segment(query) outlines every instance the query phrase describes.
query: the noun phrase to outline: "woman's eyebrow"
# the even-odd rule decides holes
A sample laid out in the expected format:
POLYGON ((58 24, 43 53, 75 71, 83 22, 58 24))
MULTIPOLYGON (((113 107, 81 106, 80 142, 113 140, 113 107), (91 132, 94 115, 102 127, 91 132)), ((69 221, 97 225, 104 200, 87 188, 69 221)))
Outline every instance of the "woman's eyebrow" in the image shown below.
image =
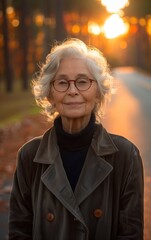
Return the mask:
POLYGON ((76 76, 78 77, 88 77, 88 75, 84 73, 81 73, 76 76))
POLYGON ((68 75, 64 74, 59 74, 55 76, 55 79, 57 79, 66 78, 64 79, 68 78, 68 75))
MULTIPOLYGON (((59 79, 63 78, 66 79, 70 79, 68 75, 66 74, 59 74, 57 75, 56 75, 55 79, 59 79)), ((87 77, 89 76, 85 73, 80 73, 76 75, 75 78, 76 79, 79 77, 87 77)), ((73 78, 72 80, 74 80, 73 78)))

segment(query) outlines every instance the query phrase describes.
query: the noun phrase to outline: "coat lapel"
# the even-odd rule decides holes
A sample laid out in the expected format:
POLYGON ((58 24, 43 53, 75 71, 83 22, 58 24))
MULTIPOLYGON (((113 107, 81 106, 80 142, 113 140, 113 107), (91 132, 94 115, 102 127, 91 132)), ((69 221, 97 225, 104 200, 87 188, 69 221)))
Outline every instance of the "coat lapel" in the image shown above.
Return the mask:
POLYGON ((72 190, 63 167, 61 159, 59 153, 54 160, 55 164, 51 164, 43 174, 41 178, 42 181, 49 191, 53 193, 56 197, 64 206, 67 209, 74 215, 76 219, 78 219, 85 225, 83 218, 80 211, 74 194, 72 190))
POLYGON ((91 194, 104 180, 110 173, 112 171, 113 167, 102 158, 96 155, 93 150, 94 149, 90 148, 86 159, 85 164, 83 168, 78 182, 75 191, 75 195, 78 202, 78 204, 79 204, 91 194))
POLYGON ((61 158, 58 147, 56 143, 57 142, 56 135, 54 129, 49 130, 51 131, 46 132, 46 134, 44 135, 39 148, 35 157, 34 162, 42 163, 47 164, 49 165, 42 175, 41 178, 42 181, 49 191, 53 193, 56 197, 75 217, 77 219, 83 223, 85 225, 84 221, 78 206, 76 199, 69 182, 66 175, 61 158))
POLYGON ((117 147, 115 145, 110 137, 110 136, 106 131, 101 125, 97 125, 95 133, 93 139, 86 158, 85 163, 83 168, 78 182, 75 191, 75 195, 79 205, 85 199, 101 184, 110 173, 113 169, 112 165, 107 162, 104 157, 109 154, 113 154, 118 151, 117 147))

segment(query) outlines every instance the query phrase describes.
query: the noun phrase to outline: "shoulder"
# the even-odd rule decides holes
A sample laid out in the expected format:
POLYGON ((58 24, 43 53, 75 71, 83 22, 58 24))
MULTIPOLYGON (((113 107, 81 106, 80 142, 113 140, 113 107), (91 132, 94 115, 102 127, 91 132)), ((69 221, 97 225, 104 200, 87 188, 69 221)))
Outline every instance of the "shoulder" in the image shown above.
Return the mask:
POLYGON ((121 160, 119 161, 121 162, 132 163, 135 159, 135 162, 140 161, 141 161, 140 152, 140 151, 136 145, 130 140, 123 136, 116 134, 108 132, 107 130, 103 128, 104 130, 104 134, 109 138, 113 145, 115 145, 118 151, 117 150, 114 154, 115 159, 121 160))
POLYGON ((138 149, 134 143, 128 139, 123 136, 118 135, 110 133, 109 134, 109 135, 112 140, 119 150, 120 151, 129 151, 138 150, 138 149))
POLYGON ((130 168, 131 169, 135 167, 138 168, 142 169, 142 160, 139 149, 138 148, 135 144, 128 139, 122 136, 121 136, 114 134, 109 134, 112 140, 117 147, 118 148, 118 152, 116 154, 115 159, 118 160, 113 163, 120 165, 118 164, 121 163, 125 169, 126 171, 126 168, 130 168))
POLYGON ((128 139, 124 137, 119 135, 113 134, 109 133, 111 134, 109 134, 114 143, 117 147, 119 151, 118 150, 118 155, 126 156, 129 157, 133 157, 131 156, 135 157, 140 155, 140 152, 138 148, 135 144, 136 143, 134 143, 128 139))
POLYGON ((20 156, 22 156, 23 159, 25 156, 27 160, 27 158, 31 158, 33 159, 36 154, 37 151, 42 141, 43 142, 47 142, 48 140, 48 139, 51 129, 50 129, 46 131, 43 135, 35 137, 30 140, 21 146, 21 147, 18 152, 20 156))
POLYGON ((126 152, 130 152, 134 150, 137 150, 138 152, 138 149, 134 143, 128 139, 123 136, 114 133, 110 133, 102 124, 97 124, 96 127, 94 135, 94 139, 96 140, 96 144, 99 143, 101 147, 101 151, 103 147, 105 150, 105 152, 113 154, 112 153, 126 152), (110 151, 106 151, 110 149, 110 151))
POLYGON ((30 154, 30 155, 35 153, 37 150, 39 146, 43 136, 39 136, 37 137, 36 137, 30 140, 24 144, 22 146, 19 150, 19 153, 24 154, 26 153, 27 154, 31 153, 30 154))
POLYGON ((35 157, 42 143, 45 145, 49 136, 51 129, 50 129, 43 134, 43 135, 33 138, 27 142, 23 145, 21 147, 18 151, 17 158, 16 166, 16 170, 18 173, 19 174, 24 175, 24 176, 27 180, 27 182, 30 182, 30 177, 34 175, 38 166, 38 164, 34 162, 35 157))

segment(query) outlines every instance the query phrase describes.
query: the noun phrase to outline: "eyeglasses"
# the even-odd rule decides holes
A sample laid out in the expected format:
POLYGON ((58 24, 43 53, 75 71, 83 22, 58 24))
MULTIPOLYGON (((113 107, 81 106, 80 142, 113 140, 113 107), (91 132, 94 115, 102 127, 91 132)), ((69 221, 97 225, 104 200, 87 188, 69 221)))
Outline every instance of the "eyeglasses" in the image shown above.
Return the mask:
POLYGON ((88 90, 91 86, 93 81, 96 81, 87 77, 79 77, 75 80, 71 80, 61 79, 55 79, 55 80, 50 83, 52 83, 55 90, 60 92, 64 92, 68 90, 70 86, 70 82, 73 82, 76 88, 80 91, 84 91, 88 90))

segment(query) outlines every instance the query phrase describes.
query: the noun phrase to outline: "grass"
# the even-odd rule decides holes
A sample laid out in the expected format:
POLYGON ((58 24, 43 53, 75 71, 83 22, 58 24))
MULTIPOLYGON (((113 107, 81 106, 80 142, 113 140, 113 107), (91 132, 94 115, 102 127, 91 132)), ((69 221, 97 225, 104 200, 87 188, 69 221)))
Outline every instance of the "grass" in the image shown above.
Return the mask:
POLYGON ((34 115, 38 113, 39 113, 40 109, 37 107, 33 96, 30 89, 27 91, 23 91, 19 85, 20 84, 16 85, 15 86, 14 91, 10 93, 8 93, 3 89, 1 87, 0 92, 0 127, 2 127, 11 123, 17 122, 22 120, 24 118, 29 115, 34 115))

